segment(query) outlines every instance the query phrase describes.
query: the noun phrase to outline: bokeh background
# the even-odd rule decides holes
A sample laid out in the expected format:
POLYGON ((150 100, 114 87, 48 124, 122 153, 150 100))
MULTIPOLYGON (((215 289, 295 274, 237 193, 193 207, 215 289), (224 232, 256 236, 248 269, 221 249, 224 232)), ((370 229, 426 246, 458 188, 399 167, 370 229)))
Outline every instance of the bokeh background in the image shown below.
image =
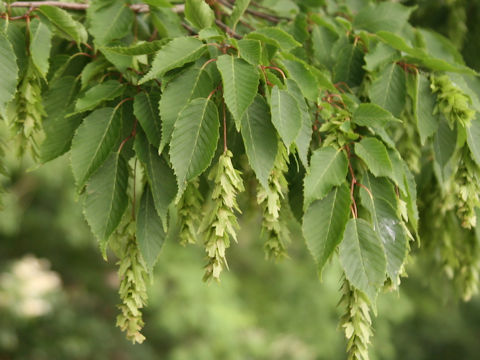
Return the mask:
MULTIPOLYGON (((206 284, 201 281, 204 256, 201 246, 182 247, 173 239, 168 239, 162 251, 149 292, 149 305, 144 314, 146 342, 141 345, 130 345, 115 325, 118 280, 113 254, 107 262, 103 261, 77 203, 67 155, 38 169, 26 158, 19 160, 11 153, 7 153, 6 166, 10 176, 0 178, 7 192, 2 195, 4 208, 0 212, 0 360, 41 360, 45 359, 98 360, 104 359, 220 360, 248 359, 283 360, 345 359, 345 344, 342 331, 338 329, 340 272, 338 264, 334 263, 324 274, 322 283, 318 279, 314 264, 299 233, 298 225, 291 223, 292 241, 289 251, 290 258, 278 263, 265 261, 260 238, 260 213, 250 212, 241 218, 242 228, 238 244, 229 249, 230 271, 224 274, 221 284, 206 284)), ((459 301, 445 274, 429 261, 418 262, 415 253, 427 257, 424 249, 415 247, 407 268, 408 278, 404 278, 400 291, 381 295, 378 302, 378 315, 374 320, 375 334, 371 353, 372 359, 459 360, 479 359, 480 350, 480 296, 467 303, 459 301)), ((412 19, 415 24, 433 29, 452 39, 470 66, 480 71, 480 2, 476 0, 416 0, 403 3, 418 6, 412 19)), ((276 4, 294 5, 294 1, 282 0, 276 4)), ((8 131, 0 127, 0 136, 8 131)))

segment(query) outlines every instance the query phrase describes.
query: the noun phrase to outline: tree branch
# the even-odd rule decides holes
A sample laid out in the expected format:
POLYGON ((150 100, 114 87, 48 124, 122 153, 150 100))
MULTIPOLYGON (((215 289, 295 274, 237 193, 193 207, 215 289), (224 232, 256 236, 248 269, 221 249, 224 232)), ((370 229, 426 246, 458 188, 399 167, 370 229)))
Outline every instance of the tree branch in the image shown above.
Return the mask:
MULTIPOLYGON (((58 1, 19 1, 9 4, 11 5, 5 4, 7 6, 21 8, 32 8, 34 9, 40 6, 49 6, 58 7, 67 10, 82 11, 86 10, 89 6, 89 4, 73 3, 64 2, 58 1)), ((134 12, 141 13, 149 12, 149 6, 145 4, 133 4, 129 6, 134 12)), ((184 5, 175 5, 172 9, 173 12, 178 13, 182 13, 184 10, 184 5)))

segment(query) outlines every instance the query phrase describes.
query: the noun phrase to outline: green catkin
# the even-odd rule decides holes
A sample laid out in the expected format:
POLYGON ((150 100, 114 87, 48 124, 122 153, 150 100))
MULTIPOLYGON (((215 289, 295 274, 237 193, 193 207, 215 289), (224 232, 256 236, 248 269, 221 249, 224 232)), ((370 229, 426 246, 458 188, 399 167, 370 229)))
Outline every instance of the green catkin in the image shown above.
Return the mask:
POLYGON ((351 286, 347 279, 343 278, 342 289, 342 297, 339 303, 345 310, 345 314, 340 318, 340 325, 344 330, 347 341, 347 346, 348 360, 369 360, 368 347, 370 343, 370 338, 373 334, 372 328, 372 324, 368 302, 365 295, 351 286))
POLYGON ((218 163, 212 170, 208 178, 214 181, 214 186, 212 194, 213 205, 210 212, 210 216, 206 218, 201 227, 200 231, 204 234, 205 243, 205 249, 207 254, 208 262, 205 268, 204 281, 212 279, 219 280, 220 274, 225 266, 228 269, 227 261, 225 255, 226 250, 230 245, 230 237, 236 242, 236 231, 239 227, 235 213, 235 210, 240 212, 236 199, 237 193, 244 190, 240 172, 233 167, 231 159, 233 155, 228 149, 219 158, 218 163))
POLYGON ((25 150, 29 150, 35 160, 39 158, 39 150, 38 145, 41 141, 43 136, 42 125, 42 119, 45 115, 45 111, 42 102, 41 80, 30 60, 25 76, 18 86, 14 101, 11 102, 7 110, 7 117, 9 125, 12 130, 14 138, 18 141, 18 150, 19 155, 23 155, 25 150))
POLYGON ((191 181, 188 185, 178 206, 179 210, 180 231, 179 234, 180 244, 184 246, 188 244, 192 244, 196 243, 197 237, 197 228, 200 221, 200 217, 203 198, 199 190, 199 183, 198 178, 191 181))
POLYGON ((442 113, 448 121, 451 128, 453 128, 456 123, 464 127, 468 127, 476 112, 471 107, 471 98, 467 95, 453 83, 447 75, 437 76, 431 75, 431 89, 437 96, 437 103, 435 107, 434 113, 442 113))
POLYGON ((123 331, 126 332, 126 337, 134 343, 141 343, 146 339, 140 332, 144 324, 142 317, 141 309, 146 305, 147 301, 146 280, 148 277, 146 266, 139 252, 135 236, 133 233, 127 237, 121 258, 118 263, 119 267, 118 273, 120 280, 119 294, 122 301, 118 306, 120 313, 117 317, 116 325, 123 331))
POLYGON ((273 169, 268 180, 268 187, 266 190, 263 186, 259 185, 257 192, 257 203, 263 206, 262 233, 267 237, 264 245, 265 254, 267 258, 282 258, 287 255, 286 248, 288 241, 288 230, 280 220, 281 203, 288 185, 284 175, 288 170, 288 155, 285 146, 279 142, 278 152, 275 160, 273 169))

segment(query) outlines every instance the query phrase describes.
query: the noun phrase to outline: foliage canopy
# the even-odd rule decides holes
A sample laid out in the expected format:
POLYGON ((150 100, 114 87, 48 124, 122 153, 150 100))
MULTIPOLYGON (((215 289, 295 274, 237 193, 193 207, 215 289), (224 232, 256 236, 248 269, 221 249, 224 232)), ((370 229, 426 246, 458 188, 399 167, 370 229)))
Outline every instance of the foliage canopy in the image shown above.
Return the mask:
POLYGON ((11 128, 11 139, 5 139, 22 156, 28 151, 40 165, 69 152, 76 187, 87 221, 106 259, 109 249, 119 258, 121 304, 117 324, 133 342, 143 342, 141 310, 147 303, 146 284, 166 238, 178 238, 182 244, 203 243, 206 251, 205 280, 218 279, 228 264, 228 248, 237 241, 238 215, 249 208, 239 206, 238 195, 244 192, 263 210, 262 234, 266 257, 278 259, 288 256, 289 222, 297 221, 320 274, 331 258, 337 255, 344 270, 341 305, 346 309, 341 321, 347 340, 348 359, 368 359, 368 342, 372 333, 370 312, 379 293, 399 288, 413 241, 432 250, 466 301, 477 292, 480 234, 476 227, 480 204, 480 83, 477 72, 466 65, 453 44, 435 32, 413 27, 409 22, 413 8, 395 2, 310 0, 256 3, 248 0, 188 0, 178 5, 165 0, 150 0, 139 3, 121 0, 95 0, 87 4, 46 2, 30 3, 0 3, 0 115, 11 128))

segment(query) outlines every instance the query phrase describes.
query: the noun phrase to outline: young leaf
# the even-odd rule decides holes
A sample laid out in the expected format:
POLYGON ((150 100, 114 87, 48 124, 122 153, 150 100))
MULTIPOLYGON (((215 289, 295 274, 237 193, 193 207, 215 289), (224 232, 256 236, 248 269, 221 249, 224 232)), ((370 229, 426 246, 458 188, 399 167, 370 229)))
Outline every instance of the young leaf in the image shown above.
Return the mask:
POLYGON ((259 76, 256 67, 241 59, 228 55, 223 55, 218 57, 216 64, 222 77, 223 91, 225 102, 229 110, 232 114, 238 131, 239 130, 243 115, 249 106, 253 101, 258 90, 259 76))
POLYGON ((0 79, 1 77, 0 86, 0 116, 5 117, 5 109, 6 105, 15 95, 19 70, 16 62, 17 58, 11 44, 5 35, 0 31, 0 79))
POLYGON ((337 150, 330 146, 318 149, 311 155, 310 168, 305 177, 304 182, 304 208, 306 209, 311 202, 324 198, 332 188, 332 187, 341 185, 345 180, 348 168, 348 162, 343 150, 337 150))
POLYGON ((214 12, 207 3, 203 0, 186 0, 185 5, 185 16, 188 21, 194 26, 198 29, 201 29, 209 27, 213 25, 215 18, 214 12))
POLYGON ((354 111, 352 121, 361 126, 382 127, 386 127, 391 122, 396 120, 390 112, 377 105, 369 103, 363 103, 358 106, 358 108, 354 111))
POLYGON ((349 189, 343 184, 335 188, 322 200, 317 200, 310 205, 304 215, 302 229, 309 250, 317 264, 320 276, 323 268, 339 243, 341 242, 346 225, 349 218, 350 210, 350 196, 349 189))
POLYGON ((73 76, 65 76, 51 84, 50 88, 46 95, 43 103, 46 114, 43 124, 46 137, 40 148, 40 158, 43 163, 54 159, 68 151, 70 148, 72 139, 77 128, 80 124, 82 117, 78 115, 67 117, 65 116, 73 110, 73 100, 78 92, 78 83, 73 76))
POLYGON ((383 283, 385 279, 386 267, 386 260, 383 247, 380 239, 377 234, 365 220, 361 219, 350 219, 347 223, 342 241, 339 248, 340 261, 344 270, 347 279, 354 287, 360 290, 367 295, 371 303, 374 303, 379 288, 383 283))
POLYGON ((77 130, 72 141, 71 158, 71 163, 73 172, 77 187, 77 189, 81 190, 91 175, 100 167, 114 147, 120 132, 121 127, 121 123, 116 117, 116 112, 114 108, 102 108, 96 110, 86 117, 83 122, 77 130))
POLYGON ((179 190, 177 196, 177 201, 184 192, 187 182, 202 173, 210 164, 214 156, 219 136, 219 123, 218 110, 211 100, 203 98, 197 98, 190 102, 181 112, 175 124, 170 147, 170 158, 176 175, 179 190))
POLYGON ((125 161, 118 152, 111 153, 105 162, 92 177, 87 186, 86 195, 84 205, 84 215, 93 233, 99 241, 103 256, 106 258, 106 249, 108 239, 118 225, 127 206, 128 198, 127 194, 128 174, 128 169, 125 161))
POLYGON ((152 64, 152 67, 148 73, 140 80, 139 85, 161 76, 168 71, 181 66, 189 62, 194 61, 200 57, 205 49, 204 44, 198 39, 191 37, 180 37, 172 40, 157 52, 156 56, 152 64))
POLYGON ((141 92, 134 97, 134 113, 146 135, 150 143, 154 146, 158 148, 161 136, 161 124, 158 112, 158 104, 161 97, 156 93, 151 93, 141 92))
POLYGON ((388 65, 380 71, 379 76, 372 84, 369 92, 369 96, 372 102, 382 107, 391 112, 394 116, 399 117, 405 105, 406 99, 406 73, 395 63, 393 63, 388 65))
POLYGON ((62 36, 69 40, 73 40, 77 43, 86 43, 88 39, 88 35, 86 30, 84 26, 79 22, 73 19, 73 17, 66 11, 57 7, 51 6, 39 6, 37 10, 46 17, 47 17, 51 24, 53 24, 62 36))
POLYGON ((143 132, 139 131, 135 138, 135 152, 141 162, 145 165, 146 173, 152 192, 155 208, 162 221, 164 229, 167 230, 168 208, 175 198, 177 191, 177 185, 175 175, 170 167, 162 156, 159 156, 155 148, 149 144, 146 137, 143 132))
POLYGON ((211 79, 207 72, 201 70, 199 67, 193 66, 168 83, 160 99, 159 106, 160 115, 162 123, 162 135, 159 148, 159 153, 161 153, 165 147, 170 141, 174 126, 179 114, 185 105, 193 99, 201 97, 207 97, 214 87, 211 79))
POLYGON ((32 61, 36 68, 39 72, 41 76, 45 78, 49 69, 49 61, 50 55, 52 34, 48 26, 42 23, 37 19, 33 19, 30 25, 30 52, 32 61))
POLYGON ((166 235, 162 225, 162 222, 155 209, 152 192, 147 185, 141 199, 136 224, 136 236, 138 241, 138 245, 143 258, 146 263, 148 271, 152 272, 156 261, 164 243, 166 235))
POLYGON ((94 109, 104 101, 111 100, 121 95, 125 87, 125 85, 115 80, 109 80, 95 86, 90 89, 81 97, 79 97, 75 105, 75 112, 82 112, 94 109))
POLYGON ((280 90, 278 86, 274 86, 271 93, 271 99, 270 103, 271 109, 272 121, 287 149, 289 148, 292 143, 297 137, 302 126, 302 117, 299 106, 295 98, 285 90, 280 90))
POLYGON ((358 45, 349 44, 345 44, 340 50, 337 57, 337 60, 333 69, 335 83, 344 82, 351 87, 358 86, 362 81, 364 73, 363 67, 364 63, 364 54, 358 45))
POLYGON ((355 144, 355 151, 356 155, 360 157, 364 161, 371 172, 376 176, 384 176, 388 177, 393 178, 393 170, 392 163, 386 148, 384 144, 380 141, 375 138, 370 137, 366 137, 359 142, 355 144))
POLYGON ((121 39, 129 33, 133 23, 135 16, 132 10, 127 6, 127 2, 124 0, 97 0, 92 1, 87 11, 87 17, 89 21, 89 32, 95 38, 95 43, 99 46, 107 45, 114 40, 121 39))
POLYGON ((277 152, 277 139, 274 128, 270 120, 270 115, 268 106, 263 98, 258 94, 254 101, 245 113, 242 119, 241 130, 246 152, 250 165, 254 171, 259 181, 264 188, 268 189, 268 178, 273 167, 277 152))

